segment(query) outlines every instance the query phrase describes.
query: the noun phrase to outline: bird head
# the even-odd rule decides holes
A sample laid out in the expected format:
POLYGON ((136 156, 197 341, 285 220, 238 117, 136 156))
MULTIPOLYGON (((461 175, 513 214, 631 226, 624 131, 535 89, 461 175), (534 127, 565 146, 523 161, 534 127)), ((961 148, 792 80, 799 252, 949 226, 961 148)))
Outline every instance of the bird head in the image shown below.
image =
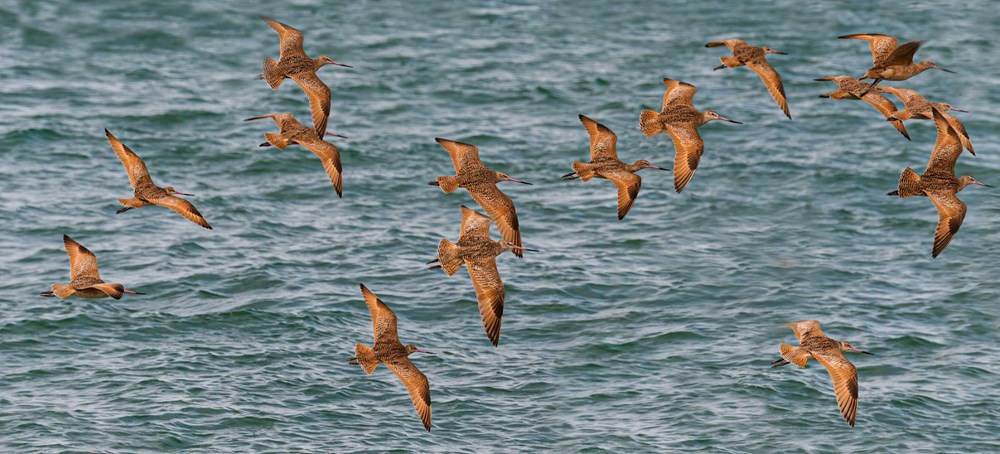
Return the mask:
POLYGON ((323 66, 328 64, 340 66, 349 68, 353 68, 353 66, 340 63, 334 60, 330 56, 322 55, 315 59, 317 69, 323 66))
POLYGON ((992 188, 993 186, 988 185, 984 183, 980 182, 970 175, 964 175, 959 180, 959 191, 969 185, 977 185, 985 187, 992 188))
POLYGON ((176 190, 171 186, 169 186, 162 189, 169 195, 173 195, 177 194, 178 195, 193 196, 193 194, 181 192, 176 190))
POLYGON ((852 346, 849 342, 845 341, 839 341, 841 351, 843 351, 860 353, 864 354, 873 355, 872 353, 858 349, 852 346))
POLYGON ((710 110, 706 110, 703 114, 704 119, 707 124, 708 121, 717 120, 724 121, 737 124, 743 124, 740 122, 736 121, 723 117, 714 111, 710 110))
POLYGON ((536 249, 527 248, 513 244, 513 243, 505 240, 501 240, 496 243, 500 253, 506 250, 513 250, 533 252, 540 252, 536 249))
POLYGON ((635 161, 635 163, 630 166, 633 173, 639 170, 649 168, 649 169, 666 170, 670 169, 663 168, 652 164, 647 160, 643 159, 635 161))
POLYGON ((773 54, 786 55, 788 54, 786 52, 782 52, 768 47, 767 46, 763 46, 762 48, 765 53, 773 54))
POLYGON ((935 69, 951 73, 955 73, 954 71, 938 66, 935 62, 929 60, 918 62, 918 66, 922 69, 935 69))
POLYGON ((496 182, 505 181, 509 181, 524 184, 530 185, 532 184, 525 181, 515 179, 510 177, 506 174, 502 172, 495 172, 496 176, 496 182))
POLYGON ((419 348, 415 346, 415 344, 410 343, 405 346, 407 356, 413 353, 424 353, 431 354, 431 352, 419 349, 419 348))

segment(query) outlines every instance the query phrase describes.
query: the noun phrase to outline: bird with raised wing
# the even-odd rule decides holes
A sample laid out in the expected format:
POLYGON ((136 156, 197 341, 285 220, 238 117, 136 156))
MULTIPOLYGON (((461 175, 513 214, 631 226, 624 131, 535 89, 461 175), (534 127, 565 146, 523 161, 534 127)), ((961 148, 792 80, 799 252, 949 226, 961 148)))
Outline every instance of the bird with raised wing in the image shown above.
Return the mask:
POLYGON ((935 231, 932 257, 936 258, 952 240, 962 224, 967 211, 967 205, 957 198, 957 193, 969 185, 993 187, 977 181, 971 174, 956 178, 954 169, 958 157, 963 150, 959 135, 938 109, 932 108, 932 114, 937 130, 937 140, 926 169, 920 176, 912 168, 906 167, 900 176, 897 189, 887 194, 904 198, 915 196, 928 196, 939 212, 939 221, 935 231))
POLYGON ((437 258, 427 263, 434 264, 431 268, 441 268, 449 276, 453 275, 464 263, 474 286, 485 332, 492 344, 496 347, 499 341, 504 304, 505 290, 496 265, 496 257, 509 249, 537 252, 536 250, 516 246, 504 240, 494 241, 489 236, 490 218, 463 205, 460 232, 457 244, 442 238, 439 244, 437 258))
POLYGON ((638 160, 631 164, 626 163, 620 160, 616 151, 617 135, 605 126, 583 115, 578 115, 590 137, 590 163, 575 161, 571 164, 574 172, 562 176, 564 180, 580 179, 585 182, 595 177, 607 179, 613 182, 618 188, 618 219, 622 220, 629 211, 637 198, 641 184, 641 179, 636 173, 640 170, 645 169, 670 170, 653 165, 647 160, 638 160))
POLYGON ((855 352, 871 355, 873 354, 856 348, 846 341, 837 341, 826 336, 820 328, 819 321, 809 320, 784 324, 793 329, 800 345, 796 347, 783 343, 779 345, 780 358, 772 362, 772 368, 779 367, 792 363, 804 369, 809 359, 814 359, 826 368, 832 380, 837 402, 844 419, 853 427, 856 422, 858 394, 858 376, 856 367, 844 356, 843 352, 855 352))
POLYGON ((704 142, 697 129, 712 120, 719 120, 739 124, 743 123, 725 118, 710 110, 699 111, 693 107, 693 97, 697 90, 696 86, 664 77, 663 82, 667 88, 663 101, 661 111, 643 110, 640 117, 640 128, 648 138, 666 131, 672 137, 675 149, 675 154, 673 170, 675 191, 680 193, 690 181, 704 151, 704 142))
POLYGON ((339 63, 324 54, 314 59, 307 56, 304 50, 302 33, 289 25, 261 16, 261 19, 278 33, 280 42, 279 60, 275 61, 265 56, 261 78, 265 79, 272 89, 277 89, 285 78, 291 78, 302 88, 309 100, 314 126, 317 135, 321 136, 326 132, 331 106, 331 94, 328 86, 318 77, 317 72, 320 68, 326 65, 336 65, 350 68, 352 66, 339 63))
POLYGON ((933 61, 921 61, 914 64, 913 59, 914 53, 926 42, 921 40, 908 42, 899 46, 895 37, 889 35, 872 33, 840 35, 838 39, 851 39, 868 41, 871 51, 874 65, 858 80, 873 79, 872 83, 867 86, 869 90, 874 87, 882 80, 900 81, 908 79, 928 69, 935 69, 951 73, 955 72, 936 65, 933 61))
POLYGON ((102 280, 99 274, 97 258, 92 252, 67 235, 63 235, 64 246, 69 257, 71 282, 64 284, 52 284, 50 291, 42 292, 41 296, 65 298, 72 296, 84 298, 102 298, 111 297, 117 300, 125 294, 143 295, 144 293, 129 290, 119 283, 109 283, 102 280))
POLYGON ((720 57, 722 65, 715 67, 714 71, 726 68, 734 68, 745 65, 759 76, 770 94, 778 106, 788 118, 792 119, 787 102, 785 93, 780 75, 774 69, 765 58, 767 54, 787 55, 788 54, 765 46, 751 46, 741 39, 730 39, 726 40, 709 42, 704 47, 727 46, 733 55, 720 57))
MULTIPOLYGON (((867 84, 861 82, 850 76, 843 75, 825 77, 813 79, 817 81, 831 81, 836 83, 841 87, 832 92, 820 95, 821 98, 863 100, 873 106, 887 118, 888 120, 896 110, 895 104, 883 95, 879 89, 869 90, 867 84)), ((902 121, 898 120, 890 120, 893 127, 908 140, 910 140, 909 135, 902 121)))
MULTIPOLYGON (((285 149, 288 145, 299 144, 311 152, 319 158, 338 196, 342 198, 342 166, 339 152, 335 145, 322 139, 315 130, 301 123, 290 113, 278 113, 252 117, 243 121, 249 121, 269 118, 273 119, 280 129, 279 133, 265 133, 266 142, 260 146, 272 145, 281 150, 285 149)), ((325 135, 344 137, 326 131, 325 135)))
POLYGON ((115 213, 118 214, 148 205, 156 205, 168 208, 176 212, 192 222, 208 229, 212 228, 195 206, 188 201, 175 195, 193 196, 193 194, 178 191, 170 186, 161 188, 154 183, 142 159, 109 131, 105 129, 106 135, 112 148, 122 163, 134 192, 134 198, 120 198, 119 202, 124 206, 115 213))
POLYGON ((967 112, 953 107, 947 103, 939 102, 935 103, 931 102, 914 90, 899 87, 882 86, 878 87, 883 92, 890 93, 904 103, 904 108, 893 113, 886 121, 904 121, 912 118, 919 119, 933 119, 932 111, 935 107, 959 134, 963 147, 973 155, 976 155, 964 125, 958 119, 948 113, 948 111, 967 112))
POLYGON ((389 307, 363 284, 359 284, 365 302, 370 312, 373 324, 374 339, 373 348, 356 342, 355 356, 348 359, 349 364, 360 365, 367 374, 372 374, 379 364, 385 364, 401 381, 408 391, 414 407, 426 430, 431 431, 431 399, 428 379, 407 357, 413 353, 431 353, 418 348, 412 343, 404 345, 399 340, 397 329, 397 317, 389 307))
POLYGON ((460 188, 465 188, 472 198, 483 208, 496 224, 504 240, 516 247, 510 251, 519 258, 523 256, 520 248, 522 244, 519 223, 514 204, 497 186, 497 182, 508 181, 530 185, 530 183, 509 177, 506 173, 491 170, 482 163, 477 146, 442 138, 434 138, 449 154, 456 172, 456 176, 441 176, 427 184, 440 187, 445 193, 450 193, 460 188))

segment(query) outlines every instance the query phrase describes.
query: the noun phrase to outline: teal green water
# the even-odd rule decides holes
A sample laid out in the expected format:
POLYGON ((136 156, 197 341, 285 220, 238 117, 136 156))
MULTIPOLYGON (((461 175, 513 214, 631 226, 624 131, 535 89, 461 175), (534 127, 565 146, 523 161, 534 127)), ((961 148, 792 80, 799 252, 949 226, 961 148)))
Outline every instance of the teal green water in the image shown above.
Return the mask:
POLYGON ((991 2, 917 2, 901 12, 877 11, 871 2, 777 3, 767 8, 719 2, 632 4, 599 1, 462 3, 296 2, 249 8, 243 3, 0 1, 0 386, 0 452, 344 452, 382 449, 447 452, 800 452, 984 452, 1000 450, 1000 307, 997 191, 975 187, 960 194, 970 209, 961 230, 941 258, 929 258, 937 214, 929 200, 886 198, 905 165, 921 170, 935 141, 933 123, 910 121, 908 143, 867 104, 817 98, 832 88, 813 77, 862 73, 871 60, 864 42, 835 39, 845 33, 880 32, 929 41, 918 54, 958 73, 930 72, 900 84, 972 112, 960 115, 980 156, 962 155, 957 171, 1000 186, 998 55, 999 17, 991 2), (525 245, 543 252, 497 258, 508 292, 500 347, 485 339, 468 275, 424 270, 441 238, 457 238, 461 204, 476 205, 464 191, 446 195, 425 182, 453 171, 436 135, 478 144, 485 164, 535 184, 501 186, 517 205, 525 245), (642 193, 624 222, 615 219, 615 189, 608 181, 562 182, 572 160, 587 157, 589 140, 576 115, 585 114, 616 130, 621 158, 669 166, 674 152, 667 136, 645 139, 636 126, 640 109, 660 106, 665 76, 699 85, 695 104, 746 124, 713 123, 701 128, 707 150, 686 192, 674 194, 670 172, 644 171, 642 193), (327 54, 356 68, 325 67, 320 74, 333 90, 332 130, 343 134, 344 199, 337 199, 316 158, 295 146, 284 151, 256 147, 272 124, 241 122, 248 116, 288 110, 306 119, 305 97, 289 82, 275 92, 255 78, 264 56, 277 57, 277 36, 257 15, 272 16, 303 30, 310 55, 327 54), (345 362, 357 342, 371 342, 371 321, 356 285, 364 281, 396 311, 401 339, 437 353, 412 358, 431 382, 434 428, 426 434, 397 378, 382 367, 371 376, 345 362), (877 356, 852 356, 860 375, 860 413, 853 429, 840 418, 828 375, 821 367, 769 369, 779 343, 795 341, 782 322, 818 318, 830 336, 847 340, 877 356), (115 216, 116 199, 132 194, 121 166, 102 135, 107 127, 144 158, 157 182, 189 193, 216 230, 204 230, 164 209, 152 207, 115 216), (36 295, 68 277, 61 236, 68 233, 99 255, 102 276, 148 294, 119 300, 46 299, 36 295), (703 48, 705 42, 732 36, 790 53, 769 59, 784 78, 794 121, 785 120, 756 77, 745 69, 712 72, 724 50, 703 48))

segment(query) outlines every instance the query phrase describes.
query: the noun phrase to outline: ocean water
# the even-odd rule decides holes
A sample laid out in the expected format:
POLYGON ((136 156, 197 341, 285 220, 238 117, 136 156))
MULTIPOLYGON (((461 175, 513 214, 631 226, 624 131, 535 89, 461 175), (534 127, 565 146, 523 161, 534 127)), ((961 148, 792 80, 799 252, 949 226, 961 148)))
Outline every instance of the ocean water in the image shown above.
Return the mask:
POLYGON ((879 32, 928 41, 916 57, 934 60, 958 74, 931 71, 899 84, 971 112, 961 117, 980 156, 961 156, 956 171, 1000 186, 998 12, 988 1, 911 2, 905 8, 855 1, 758 6, 719 2, 318 2, 124 2, 0 0, 0 424, 0 452, 360 452, 378 450, 457 452, 979 452, 1000 451, 999 189, 971 188, 960 194, 970 209, 959 234, 938 259, 929 257, 937 214, 929 200, 887 198, 904 166, 923 169, 936 138, 932 122, 911 121, 907 142, 866 103, 817 98, 834 87, 814 77, 862 73, 871 61, 865 42, 835 39, 843 33, 879 32), (447 195, 425 182, 454 170, 435 136, 476 143, 486 164, 535 185, 500 185, 517 206, 525 245, 542 252, 496 259, 508 292, 500 346, 493 349, 484 335, 468 274, 424 270, 441 238, 457 239, 461 204, 476 206, 464 190, 447 195), (618 222, 613 184, 559 180, 573 160, 588 157, 588 138, 576 115, 588 115, 617 132, 620 157, 670 166, 674 148, 666 135, 646 139, 636 127, 640 109, 660 106, 666 76, 698 85, 695 104, 745 124, 710 123, 700 130, 707 146, 698 171, 684 194, 674 194, 670 172, 644 171, 642 191, 626 220, 618 222), (305 96, 290 80, 275 92, 255 77, 265 56, 278 57, 277 36, 257 15, 271 16, 302 30, 309 55, 327 54, 356 68, 325 67, 319 73, 334 93, 330 129, 350 138, 335 140, 344 161, 344 199, 337 199, 317 160, 303 149, 257 148, 273 123, 243 123, 248 116, 287 111, 308 119, 305 96), (400 382, 383 367, 370 376, 346 362, 357 342, 371 343, 371 320, 357 288, 363 281, 397 313, 400 339, 436 353, 411 358, 431 382, 433 430, 425 433, 400 382), (779 343, 795 341, 781 322, 820 319, 827 334, 876 353, 850 356, 860 371, 858 426, 851 428, 839 416, 828 374, 821 367, 769 369, 779 343), (215 229, 207 231, 160 207, 115 214, 117 199, 132 194, 121 166, 104 137, 106 127, 144 158, 156 182, 187 192, 215 229), (103 277, 148 294, 115 300, 47 299, 37 293, 69 278, 60 236, 67 233, 98 254, 103 277), (712 72, 725 49, 705 49, 704 42, 735 37, 788 52, 768 58, 783 77, 794 121, 787 120, 747 68, 712 72))

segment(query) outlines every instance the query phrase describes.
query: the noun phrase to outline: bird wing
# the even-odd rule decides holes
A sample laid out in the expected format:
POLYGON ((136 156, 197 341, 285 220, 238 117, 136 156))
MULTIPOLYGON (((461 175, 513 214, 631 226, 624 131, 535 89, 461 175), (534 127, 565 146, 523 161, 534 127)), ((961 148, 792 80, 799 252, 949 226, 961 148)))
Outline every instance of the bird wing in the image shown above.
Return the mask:
POLYGON ((873 66, 878 66, 887 59, 892 52, 896 49, 898 42, 896 38, 890 35, 869 33, 867 34, 852 34, 839 36, 840 39, 855 39, 864 40, 868 42, 870 46, 873 60, 873 66))
POLYGON ((397 328, 397 319, 395 315, 386 304, 365 286, 361 283, 360 287, 366 304, 370 312, 373 323, 373 327, 374 343, 399 343, 397 328))
MULTIPOLYGON (((875 90, 871 90, 863 95, 862 99, 877 109, 886 118, 892 118, 896 110, 895 104, 887 98, 875 90)), ((897 131, 899 131, 905 138, 910 139, 902 120, 889 121, 897 131)))
POLYGON ((732 51, 737 46, 742 43, 745 44, 744 40, 736 39, 729 39, 727 40, 713 41, 705 44, 705 46, 710 48, 713 47, 717 47, 724 46, 728 47, 732 51))
POLYGON ((939 212, 939 222, 936 228, 932 256, 936 258, 947 246, 951 241, 959 229, 966 215, 967 207, 963 202, 958 199, 954 190, 932 190, 925 191, 939 212))
POLYGON ((924 97, 914 90, 900 87, 884 86, 881 85, 876 88, 883 92, 887 92, 893 95, 906 105, 907 107, 915 102, 922 101, 927 101, 924 97))
POLYGON ((686 105, 693 106, 693 97, 698 89, 695 86, 688 83, 667 78, 663 78, 663 83, 668 87, 664 97, 661 111, 665 111, 667 106, 674 105, 686 105))
POLYGON ((98 262, 96 256, 89 250, 77 242, 67 235, 64 235, 63 239, 65 248, 69 258, 70 266, 70 274, 71 280, 85 276, 100 279, 98 268, 98 262))
POLYGON ((471 237, 480 237, 489 238, 489 234, 490 218, 471 209, 463 205, 462 207, 462 218, 460 230, 459 241, 471 237))
POLYGON ((407 390, 411 398, 412 403, 426 430, 430 432, 431 424, 431 400, 430 396, 429 383, 425 375, 406 357, 401 356, 384 364, 397 375, 407 390))
POLYGON ((674 170, 673 168, 675 189, 679 193, 686 187, 698 165, 699 161, 704 149, 704 143, 693 122, 678 124, 666 124, 668 132, 672 137, 675 147, 674 170))
POLYGON ((463 168, 470 169, 474 167, 485 167, 481 161, 479 155, 478 148, 473 145, 442 138, 434 138, 449 154, 452 160, 457 175, 463 168))
POLYGON ((610 158, 618 161, 616 150, 617 135, 607 127, 583 115, 579 115, 579 118, 588 132, 590 139, 590 144, 591 162, 600 158, 610 158))
POLYGON ((747 63, 747 66, 759 76, 765 85, 768 91, 779 107, 789 119, 791 117, 780 75, 776 72, 766 59, 765 58, 755 59, 747 63))
POLYGON ((801 344, 805 338, 819 336, 825 336, 820 327, 820 323, 815 320, 806 320, 784 324, 791 328, 795 334, 800 344, 801 344))
POLYGON ((839 408, 845 420, 853 427, 855 423, 857 412, 858 388, 857 368, 838 351, 824 351, 822 352, 811 352, 813 357, 826 368, 832 380, 839 408))
MULTIPOLYGON (((519 231, 519 223, 513 202, 497 188, 496 183, 492 183, 466 188, 472 197, 487 213, 494 221, 504 240, 516 246, 521 246, 521 235, 519 231)), ((523 253, 518 250, 511 251, 518 257, 522 257, 523 253)))
POLYGON ((299 139, 297 142, 318 157, 321 161, 325 170, 337 193, 338 197, 342 197, 342 166, 339 152, 335 145, 320 138, 316 138, 303 141, 299 139))
POLYGON ((303 36, 301 32, 294 28, 288 25, 275 20, 261 16, 261 19, 264 21, 279 34, 280 44, 280 50, 279 59, 283 60, 289 56, 299 56, 306 57, 303 45, 303 36))
POLYGON ((928 174, 945 175, 951 178, 955 178, 954 166, 963 148, 958 133, 951 125, 940 111, 936 108, 932 108, 932 114, 937 130, 937 139, 926 169, 924 173, 928 174))
POLYGON ((330 113, 331 103, 331 94, 328 87, 317 75, 314 71, 304 71, 290 75, 290 76, 302 89, 308 97, 314 126, 317 135, 321 137, 325 134, 330 113))
POLYGON ((941 110, 941 113, 955 130, 958 133, 960 141, 965 149, 969 150, 974 156, 975 153, 967 132, 962 122, 953 116, 941 110))
POLYGON ((618 189, 618 219, 622 220, 630 210, 638 195, 641 184, 641 177, 640 177, 621 168, 611 172, 604 172, 603 176, 615 183, 618 189))
POLYGON ((925 41, 921 40, 916 41, 911 41, 897 47, 886 59, 881 66, 904 65, 908 65, 913 63, 913 57, 916 51, 922 46, 925 41))
POLYGON ((505 294, 504 286, 495 263, 495 258, 484 258, 479 260, 465 260, 466 266, 475 289, 484 328, 488 338, 494 346, 498 345, 500 334, 505 294))
POLYGON ((176 212, 192 222, 208 229, 212 228, 195 206, 188 201, 172 195, 170 195, 149 200, 147 202, 168 208, 176 212))
POLYGON ((145 165, 142 159, 109 131, 105 128, 105 132, 111 146, 122 163, 124 168, 127 173, 130 183, 134 190, 138 190, 141 187, 153 186, 153 182, 145 165))
POLYGON ((86 287, 96 289, 103 292, 107 295, 117 300, 121 298, 124 294, 124 288, 122 284, 114 283, 107 283, 103 282, 95 284, 86 287))

